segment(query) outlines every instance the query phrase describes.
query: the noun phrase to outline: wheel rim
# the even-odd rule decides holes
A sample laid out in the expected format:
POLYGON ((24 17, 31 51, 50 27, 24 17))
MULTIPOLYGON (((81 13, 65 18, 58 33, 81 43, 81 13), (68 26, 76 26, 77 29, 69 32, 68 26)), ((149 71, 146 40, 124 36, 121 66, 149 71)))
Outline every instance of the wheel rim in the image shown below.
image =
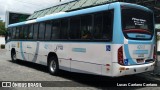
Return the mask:
POLYGON ((51 72, 55 72, 56 68, 56 63, 53 59, 50 64, 50 68, 51 72))
POLYGON ((13 54, 13 60, 14 60, 18 59, 16 58, 16 54, 13 54))

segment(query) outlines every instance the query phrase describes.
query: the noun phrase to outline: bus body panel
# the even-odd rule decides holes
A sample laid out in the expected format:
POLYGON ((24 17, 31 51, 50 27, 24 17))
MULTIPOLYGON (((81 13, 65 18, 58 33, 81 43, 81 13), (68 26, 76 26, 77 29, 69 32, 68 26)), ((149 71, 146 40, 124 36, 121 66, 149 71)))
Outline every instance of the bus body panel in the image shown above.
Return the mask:
POLYGON ((35 42, 29 42, 25 43, 27 44, 27 50, 28 56, 28 60, 32 62, 36 62, 37 61, 37 57, 39 56, 37 56, 40 49, 38 45, 37 44, 39 43, 35 42))
POLYGON ((146 62, 146 60, 153 59, 153 54, 155 46, 156 45, 152 42, 154 42, 153 40, 147 41, 140 41, 130 40, 124 39, 125 43, 123 46, 124 54, 124 59, 126 59, 126 63, 127 61, 126 65, 132 65, 141 64, 145 64, 149 62, 146 62))
POLYGON ((15 48, 17 57, 17 59, 19 59, 27 61, 44 65, 47 65, 47 56, 45 56, 49 54, 49 52, 55 52, 57 55, 58 56, 60 69, 66 70, 68 71, 86 73, 90 74, 103 75, 107 75, 107 76, 111 75, 111 70, 107 71, 107 63, 109 66, 110 64, 109 69, 111 69, 112 63, 112 45, 110 44, 99 44, 91 43, 87 44, 83 43, 77 43, 71 44, 70 42, 68 46, 68 43, 64 43, 46 42, 32 42, 24 41, 26 42, 20 41, 22 42, 16 41, 15 40, 13 44, 12 42, 12 48, 15 48), (101 55, 104 57, 99 57, 99 55, 101 55), (96 50, 94 53, 93 51, 96 49, 96 50), (20 43, 20 45, 18 44, 16 43, 20 43), (97 53, 100 52, 102 53, 97 53), (20 48, 17 48, 18 47, 20 48), (64 54, 65 53, 67 54, 64 54), (88 57, 89 56, 91 57, 88 57))
POLYGON ((124 38, 123 40, 124 35, 123 37, 122 27, 120 26, 122 26, 121 19, 121 14, 120 3, 112 3, 114 4, 110 4, 109 7, 110 8, 114 8, 114 15, 113 28, 113 41, 111 41, 115 44, 124 44, 124 38))
POLYGON ((85 44, 81 43, 83 44, 71 44, 69 45, 73 47, 70 47, 70 51, 69 56, 72 58, 71 63, 71 71, 76 72, 78 70, 84 71, 90 73, 92 72, 93 73, 101 75, 102 73, 102 66, 105 66, 107 64, 111 65, 112 64, 111 61, 112 53, 111 49, 112 45, 106 44, 93 44, 91 43, 85 44), (102 55, 100 58, 99 55, 102 55), (100 52, 102 53, 99 53, 100 52))
MULTIPOLYGON (((34 46, 36 47, 36 50, 32 52, 35 52, 34 59, 33 57, 32 61, 40 64, 47 65, 47 61, 48 51, 47 52, 44 46, 45 43, 44 43, 40 41, 39 41, 37 42, 36 42, 34 46)), ((52 50, 52 49, 51 48, 51 50, 52 50)))
MULTIPOLYGON (((114 8, 114 17, 113 36, 116 36, 112 38, 114 39, 113 40, 114 46, 113 44, 112 60, 114 68, 113 66, 112 71, 112 76, 120 76, 133 74, 140 73, 148 71, 152 71, 154 68, 154 60, 153 55, 155 47, 155 44, 154 35, 151 40, 133 40, 127 39, 125 38, 123 33, 122 30, 121 8, 119 7, 122 5, 128 5, 126 4, 116 4, 114 3, 109 5, 110 8, 114 8), (122 65, 118 64, 118 50, 121 46, 123 49, 123 56, 125 65, 122 65), (127 70, 122 71, 119 69, 126 69, 127 67, 127 70), (151 60, 151 62, 146 62, 144 61, 151 60), (137 61, 138 59, 142 61, 138 62, 137 61)), ((134 5, 130 4, 128 6, 139 8, 146 10, 150 10, 146 8, 138 5, 134 5)))
MULTIPOLYGON (((113 34, 112 41, 100 42, 93 42, 91 41, 87 42, 73 40, 69 41, 57 41, 55 40, 45 41, 38 40, 34 41, 12 41, 8 42, 6 46, 8 51, 9 49, 10 51, 14 48, 16 50, 17 58, 20 59, 40 64, 45 65, 47 65, 47 61, 49 53, 54 53, 58 56, 59 69, 75 72, 85 73, 98 75, 111 76, 113 77, 127 75, 140 73, 153 70, 155 62, 147 62, 146 64, 145 60, 149 59, 153 59, 153 50, 155 46, 154 45, 155 41, 154 40, 154 35, 151 40, 133 40, 125 38, 124 35, 122 28, 122 23, 121 6, 125 3, 121 3, 117 2, 118 3, 113 3, 95 7, 71 12, 67 12, 63 14, 57 15, 53 15, 40 18, 35 20, 35 22, 39 22, 53 19, 53 20, 61 18, 68 17, 96 12, 101 11, 109 10, 113 9, 114 11, 113 30, 113 34), (118 50, 121 46, 122 47, 124 63, 124 65, 120 65, 118 61, 118 50), (137 59, 144 59, 144 62, 141 62, 137 63, 137 59)), ((149 10, 141 6, 132 4, 128 4, 129 6, 141 8, 147 10, 149 10)), ((23 25, 24 23, 23 21, 22 23, 10 25, 9 27, 13 27, 19 25, 23 25)))

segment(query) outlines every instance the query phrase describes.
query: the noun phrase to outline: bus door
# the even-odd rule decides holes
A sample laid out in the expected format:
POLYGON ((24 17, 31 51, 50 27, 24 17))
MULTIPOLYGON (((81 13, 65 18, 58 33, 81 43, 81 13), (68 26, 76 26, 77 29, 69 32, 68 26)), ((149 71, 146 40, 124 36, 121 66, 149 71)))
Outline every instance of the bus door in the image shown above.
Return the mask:
POLYGON ((26 50, 27 48, 28 56, 28 60, 32 62, 36 62, 38 53, 37 47, 38 49, 37 42, 28 42, 27 45, 26 50))

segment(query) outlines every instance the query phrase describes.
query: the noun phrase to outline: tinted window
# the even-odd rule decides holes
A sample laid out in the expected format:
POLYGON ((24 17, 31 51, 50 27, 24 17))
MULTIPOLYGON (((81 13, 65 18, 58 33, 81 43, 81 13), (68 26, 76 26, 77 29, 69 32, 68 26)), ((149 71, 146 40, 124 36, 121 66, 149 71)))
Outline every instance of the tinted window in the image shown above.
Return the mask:
POLYGON ((81 35, 80 30, 80 18, 78 17, 73 17, 75 18, 71 18, 70 21, 70 28, 69 35, 70 39, 80 39, 80 33, 81 35))
POLYGON ((111 10, 107 11, 106 11, 94 14, 94 33, 93 33, 95 41, 96 40, 104 40, 111 41, 112 39, 113 25, 113 11, 111 10))
POLYGON ((94 15, 94 39, 102 39, 103 35, 102 37, 103 34, 102 32, 103 30, 103 13, 98 13, 94 15))
POLYGON ((61 39, 68 39, 68 21, 69 20, 65 19, 61 21, 61 39))
POLYGON ((112 40, 112 36, 113 26, 113 11, 109 10, 111 11, 107 11, 103 13, 103 26, 102 35, 101 39, 110 40, 112 40))
POLYGON ((52 39, 51 37, 52 40, 56 39, 60 39, 60 21, 53 21, 52 30, 52 39))
POLYGON ((24 39, 25 39, 29 38, 27 37, 28 33, 28 26, 24 26, 24 30, 23 28, 24 32, 23 30, 24 35, 24 39))
POLYGON ((45 23, 41 23, 39 24, 39 28, 38 39, 44 40, 42 39, 44 39, 45 27, 45 23))
POLYGON ((19 27, 20 31, 19 37, 20 39, 24 39, 23 29, 25 29, 23 27, 19 27))
MULTIPOLYGON (((63 39, 80 40, 88 40, 92 39, 92 41, 101 40, 110 40, 112 39, 113 13, 112 11, 105 11, 101 12, 84 15, 79 16, 71 17, 68 19, 63 18, 63 19, 56 20, 43 22, 21 27, 19 27, 14 31, 12 36, 13 38, 18 37, 20 37, 20 39, 31 39, 38 40, 36 39, 43 40, 54 40, 58 39, 65 40, 63 39)), ((15 29, 14 27, 13 29, 15 29)))
POLYGON ((46 22, 46 29, 45 36, 45 40, 50 40, 51 36, 51 33, 52 23, 53 22, 50 21, 46 22))
POLYGON ((19 27, 17 27, 16 30, 16 37, 14 38, 19 39, 19 27))
POLYGON ((92 16, 90 15, 85 15, 87 16, 82 16, 81 21, 81 39, 91 39, 92 35, 92 28, 93 30, 92 23, 92 16))
POLYGON ((29 27, 28 31, 29 29, 28 34, 28 39, 33 39, 34 30, 33 29, 33 25, 29 25, 29 27))
POLYGON ((38 34, 38 28, 39 24, 34 24, 34 34, 33 39, 35 39, 36 41, 38 34))
POLYGON ((10 41, 12 33, 12 28, 8 28, 7 33, 7 38, 6 36, 7 42, 10 41))
POLYGON ((13 28, 12 33, 12 39, 15 39, 16 33, 16 28, 17 27, 13 28))
POLYGON ((135 40, 140 39, 147 40, 152 38, 154 31, 153 18, 153 14, 152 12, 148 10, 144 10, 136 8, 125 6, 123 7, 122 8, 122 27, 124 34, 125 37, 129 39, 137 39, 135 40))
POLYGON ((128 29, 138 29, 149 30, 147 31, 152 32, 153 30, 153 14, 151 12, 147 11, 139 10, 140 9, 129 8, 125 8, 127 9, 123 9, 122 12, 123 15, 122 16, 123 22, 122 20, 123 24, 123 29, 127 30, 128 29))

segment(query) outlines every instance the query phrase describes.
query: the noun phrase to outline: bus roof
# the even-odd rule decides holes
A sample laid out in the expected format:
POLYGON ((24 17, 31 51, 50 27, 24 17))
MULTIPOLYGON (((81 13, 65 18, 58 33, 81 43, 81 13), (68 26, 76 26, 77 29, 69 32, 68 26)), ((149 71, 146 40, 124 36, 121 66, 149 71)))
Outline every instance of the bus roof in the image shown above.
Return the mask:
POLYGON ((111 5, 109 6, 113 8, 116 7, 118 4, 118 6, 121 5, 125 5, 138 8, 142 8, 142 9, 151 11, 151 10, 143 6, 135 4, 131 4, 122 2, 116 2, 108 4, 92 7, 83 9, 82 9, 70 12, 61 12, 49 15, 42 17, 32 20, 30 20, 18 23, 12 24, 11 24, 7 27, 12 27, 19 26, 23 25, 28 24, 39 22, 45 21, 49 20, 62 18, 74 16, 79 15, 90 13, 94 13, 95 12, 108 10, 109 5, 111 5))
POLYGON ((77 10, 86 8, 90 7, 99 6, 97 5, 102 5, 115 2, 116 1, 118 0, 65 0, 65 3, 64 1, 59 3, 60 4, 55 5, 51 7, 36 11, 27 19, 30 20, 45 16, 51 14, 61 12, 68 12, 77 10))

